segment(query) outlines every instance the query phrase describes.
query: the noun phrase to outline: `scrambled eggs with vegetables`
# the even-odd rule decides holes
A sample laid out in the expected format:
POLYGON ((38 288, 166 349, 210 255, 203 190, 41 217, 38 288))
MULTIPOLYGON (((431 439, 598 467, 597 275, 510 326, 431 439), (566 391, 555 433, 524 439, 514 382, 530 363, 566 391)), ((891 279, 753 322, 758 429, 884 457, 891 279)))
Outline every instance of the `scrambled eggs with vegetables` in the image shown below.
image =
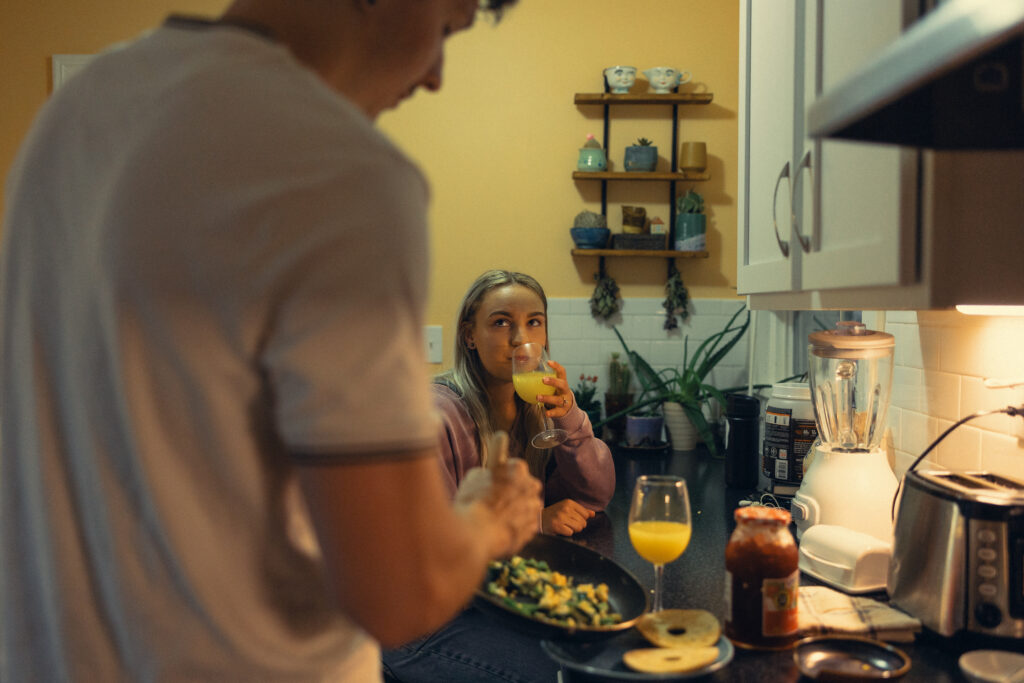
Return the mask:
POLYGON ((527 616, 569 627, 596 627, 609 626, 622 622, 622 615, 610 611, 608 600, 608 586, 603 583, 597 585, 587 584, 574 585, 570 578, 549 568, 546 562, 532 559, 525 559, 517 555, 507 560, 491 562, 490 567, 495 578, 487 583, 487 592, 500 598, 509 607, 527 616))

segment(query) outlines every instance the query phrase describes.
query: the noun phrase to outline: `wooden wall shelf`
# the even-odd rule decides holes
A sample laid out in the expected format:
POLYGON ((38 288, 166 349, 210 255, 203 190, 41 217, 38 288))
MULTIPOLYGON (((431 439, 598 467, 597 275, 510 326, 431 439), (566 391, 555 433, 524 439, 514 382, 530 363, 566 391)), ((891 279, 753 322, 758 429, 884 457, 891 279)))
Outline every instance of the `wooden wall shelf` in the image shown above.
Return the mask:
MULTIPOLYGON (((601 213, 607 216, 607 182, 636 181, 659 181, 668 183, 669 217, 667 228, 670 232, 674 229, 676 210, 676 186, 678 182, 710 180, 710 175, 707 171, 699 172, 677 171, 679 105, 706 105, 712 103, 713 93, 682 93, 674 92, 666 94, 642 94, 576 93, 573 100, 576 105, 603 105, 603 145, 607 159, 610 145, 610 110, 613 105, 668 105, 672 107, 671 116, 672 132, 668 172, 573 171, 573 180, 595 180, 601 183, 601 213)), ((707 251, 693 252, 662 249, 651 250, 635 249, 585 249, 575 248, 571 250, 572 257, 597 257, 599 261, 599 273, 603 278, 605 271, 605 258, 621 258, 625 257, 666 259, 668 263, 668 277, 672 277, 676 270, 675 259, 697 259, 710 257, 707 251)))
POLYGON ((709 257, 709 252, 705 251, 647 250, 617 249, 587 249, 573 248, 570 253, 574 256, 617 257, 645 257, 668 258, 686 258, 693 259, 709 257))
POLYGON ((591 172, 587 171, 574 171, 572 178, 579 180, 605 180, 628 181, 703 181, 711 179, 708 172, 637 172, 624 171, 620 172, 610 171, 591 172))
POLYGON ((575 93, 574 104, 594 104, 598 105, 609 104, 635 104, 639 105, 658 104, 673 104, 704 105, 711 104, 713 97, 713 93, 694 93, 640 94, 636 95, 628 94, 593 93, 575 93))

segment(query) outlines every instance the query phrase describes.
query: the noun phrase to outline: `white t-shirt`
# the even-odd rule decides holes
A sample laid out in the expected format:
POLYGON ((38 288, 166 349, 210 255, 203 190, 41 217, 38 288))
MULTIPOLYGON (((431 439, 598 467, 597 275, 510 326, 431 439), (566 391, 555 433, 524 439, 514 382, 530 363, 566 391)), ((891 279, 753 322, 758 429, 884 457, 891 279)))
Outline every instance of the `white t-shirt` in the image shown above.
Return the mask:
POLYGON ((436 436, 421 336, 427 282, 426 183, 419 171, 350 103, 329 89, 281 46, 241 28, 171 23, 97 58, 53 95, 27 138, 8 180, 0 286, 0 568, 0 681, 372 681, 380 677, 377 645, 326 601, 318 553, 294 478, 294 453, 325 459, 434 446, 436 436))

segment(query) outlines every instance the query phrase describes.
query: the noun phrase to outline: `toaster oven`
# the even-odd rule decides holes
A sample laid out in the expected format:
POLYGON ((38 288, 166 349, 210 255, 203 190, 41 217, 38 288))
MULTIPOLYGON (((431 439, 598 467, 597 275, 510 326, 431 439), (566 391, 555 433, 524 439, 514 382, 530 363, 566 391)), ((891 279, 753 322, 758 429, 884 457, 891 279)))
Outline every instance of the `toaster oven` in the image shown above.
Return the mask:
POLYGON ((948 637, 962 631, 1024 640, 1024 482, 986 471, 912 471, 907 473, 895 523, 893 554, 887 581, 887 590, 894 605, 919 619, 925 627, 948 637))

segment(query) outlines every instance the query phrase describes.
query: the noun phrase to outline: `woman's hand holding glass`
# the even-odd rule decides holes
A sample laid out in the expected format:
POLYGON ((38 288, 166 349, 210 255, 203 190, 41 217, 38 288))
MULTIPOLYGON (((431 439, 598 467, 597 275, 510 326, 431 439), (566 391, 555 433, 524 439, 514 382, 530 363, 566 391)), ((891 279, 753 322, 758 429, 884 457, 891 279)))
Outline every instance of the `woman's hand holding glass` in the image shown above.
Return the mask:
POLYGON ((675 476, 661 475, 643 475, 638 478, 634 487, 628 519, 628 529, 631 543, 639 555, 654 564, 655 576, 654 603, 651 611, 656 612, 662 610, 662 579, 664 564, 676 560, 687 547, 691 536, 691 515, 687 487, 684 479, 675 476))
POLYGON ((544 428, 541 432, 534 436, 531 443, 535 448, 551 448, 564 442, 567 437, 567 431, 554 428, 549 417, 563 417, 573 406, 574 398, 567 381, 564 367, 551 361, 544 346, 538 343, 528 342, 515 347, 513 351, 513 383, 516 393, 525 401, 536 406, 536 410, 544 428))

